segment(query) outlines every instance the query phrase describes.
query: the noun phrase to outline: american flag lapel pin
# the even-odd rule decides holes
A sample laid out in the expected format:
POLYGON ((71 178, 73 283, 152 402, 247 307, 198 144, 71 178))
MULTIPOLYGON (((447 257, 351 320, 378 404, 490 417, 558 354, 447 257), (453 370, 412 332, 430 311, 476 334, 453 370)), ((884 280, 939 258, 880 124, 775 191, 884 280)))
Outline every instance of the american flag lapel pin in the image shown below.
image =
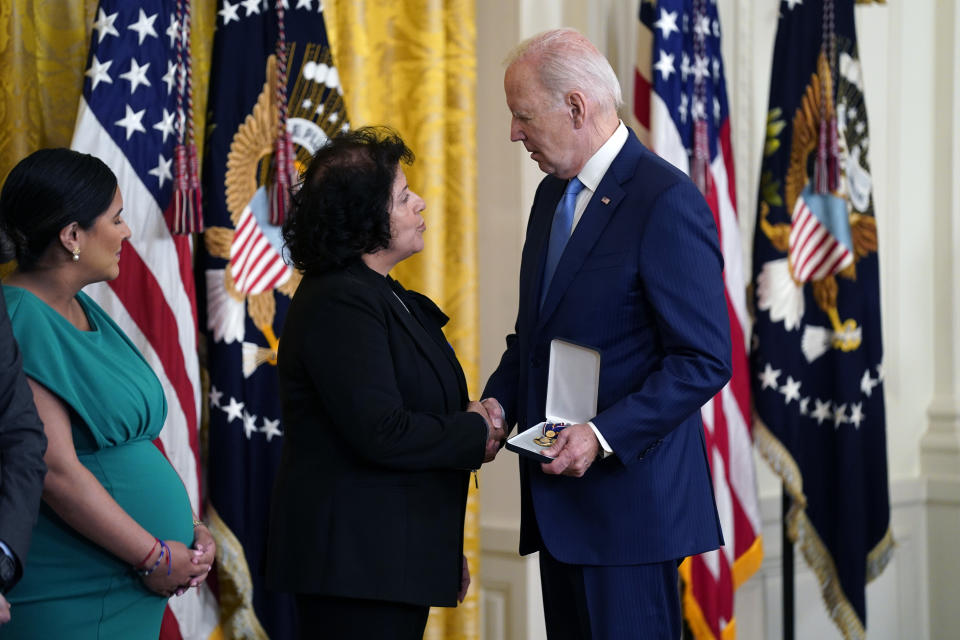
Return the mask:
POLYGON ((601 198, 601 200, 602 204, 606 205, 610 203, 610 198, 605 196, 601 198))

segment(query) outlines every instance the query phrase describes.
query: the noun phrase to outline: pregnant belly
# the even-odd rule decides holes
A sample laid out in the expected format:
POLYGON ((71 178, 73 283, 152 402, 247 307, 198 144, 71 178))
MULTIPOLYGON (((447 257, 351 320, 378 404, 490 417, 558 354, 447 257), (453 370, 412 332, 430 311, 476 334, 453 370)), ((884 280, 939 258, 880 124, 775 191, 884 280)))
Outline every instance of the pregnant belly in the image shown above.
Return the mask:
MULTIPOLYGON (((188 546, 192 545, 193 534, 191 505, 185 489, 177 473, 156 447, 150 441, 136 441, 80 455, 79 459, 104 487, 121 507, 150 534, 165 540, 176 540, 188 546)), ((90 595, 121 589, 142 589, 139 580, 127 564, 83 536, 58 517, 44 502, 35 528, 27 564, 30 570, 25 572, 23 579, 11 593, 13 600, 23 602, 63 597, 90 595)))
POLYGON ((192 542, 192 510, 185 488, 177 473, 159 450, 150 441, 136 441, 80 456, 81 462, 92 472, 120 506, 145 529, 153 535, 165 540, 177 540, 189 546, 192 542))

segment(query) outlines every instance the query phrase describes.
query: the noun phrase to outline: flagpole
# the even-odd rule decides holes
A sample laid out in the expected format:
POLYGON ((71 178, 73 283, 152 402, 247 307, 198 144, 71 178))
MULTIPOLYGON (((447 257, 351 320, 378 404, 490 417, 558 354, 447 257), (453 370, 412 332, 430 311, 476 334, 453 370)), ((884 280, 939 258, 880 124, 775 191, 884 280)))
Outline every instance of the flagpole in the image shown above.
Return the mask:
POLYGON ((782 558, 782 583, 783 587, 782 596, 783 631, 783 640, 794 640, 794 590, 795 586, 794 563, 794 549, 793 544, 788 534, 787 517, 791 501, 785 485, 782 490, 781 538, 782 558))

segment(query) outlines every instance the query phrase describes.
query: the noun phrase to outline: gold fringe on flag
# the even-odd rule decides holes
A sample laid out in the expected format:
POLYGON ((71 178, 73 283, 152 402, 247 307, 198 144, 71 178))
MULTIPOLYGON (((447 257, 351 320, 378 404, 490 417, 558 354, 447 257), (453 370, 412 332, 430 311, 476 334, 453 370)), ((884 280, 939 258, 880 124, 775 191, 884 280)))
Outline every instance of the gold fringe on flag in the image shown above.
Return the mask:
MULTIPOLYGON (((803 491, 803 480, 796 462, 784 446, 768 429, 762 420, 754 416, 754 441, 757 449, 781 479, 791 499, 791 506, 786 516, 785 526, 790 540, 799 546, 808 564, 814 571, 828 612, 847 640, 853 639, 860 640, 865 639, 865 629, 842 589, 834 560, 806 514, 807 501, 803 491)), ((895 545, 890 528, 868 555, 866 571, 868 583, 880 574, 892 556, 895 545)))

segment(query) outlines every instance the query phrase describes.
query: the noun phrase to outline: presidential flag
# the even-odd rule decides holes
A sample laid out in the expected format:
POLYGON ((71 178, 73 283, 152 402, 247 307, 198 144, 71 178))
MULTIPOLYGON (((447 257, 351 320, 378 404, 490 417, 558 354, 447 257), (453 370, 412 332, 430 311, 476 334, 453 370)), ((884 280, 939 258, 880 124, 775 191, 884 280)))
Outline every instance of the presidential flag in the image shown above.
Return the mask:
POLYGON ((654 151, 691 176, 713 211, 725 264, 724 276, 733 350, 733 373, 730 382, 701 409, 717 507, 726 544, 721 549, 687 559, 682 565, 684 615, 696 639, 735 638, 734 593, 760 566, 763 554, 750 425, 750 396, 746 338, 749 328, 739 226, 737 215, 729 114, 720 44, 720 26, 715 2, 708 0, 645 0, 641 3, 634 105, 634 113, 640 125, 640 136, 654 151))
MULTIPOLYGON (((186 116, 177 112, 178 66, 177 45, 188 42, 182 11, 178 19, 177 2, 170 0, 147 0, 136 3, 102 0, 96 12, 72 148, 100 157, 117 176, 124 203, 124 216, 133 234, 120 257, 120 276, 114 281, 88 286, 85 291, 101 305, 140 349, 162 383, 168 405, 167 421, 156 443, 182 478, 195 512, 201 514, 200 462, 197 430, 200 413, 200 378, 197 351, 197 327, 190 236, 172 234, 164 215, 172 196, 174 148, 186 116)), ((170 600, 160 638, 208 638, 217 625, 217 604, 207 584, 170 600)))
POLYGON ((793 502, 784 525, 816 574, 827 609, 845 638, 864 638, 866 619, 865 584, 881 572, 892 555, 886 455, 877 237, 868 154, 869 138, 854 20, 854 0, 782 1, 774 53, 753 259, 753 290, 756 312, 751 359, 757 447, 781 478, 793 502))
POLYGON ((291 597, 265 590, 263 579, 270 498, 283 440, 276 360, 278 341, 287 308, 301 278, 284 260, 280 225, 286 204, 284 196, 314 152, 331 137, 349 128, 337 71, 332 59, 320 0, 223 2, 219 5, 211 69, 208 128, 204 165, 204 244, 199 257, 198 284, 203 292, 201 310, 209 375, 209 488, 212 529, 222 552, 218 573, 225 633, 230 637, 285 639, 296 637, 296 616, 291 597))

